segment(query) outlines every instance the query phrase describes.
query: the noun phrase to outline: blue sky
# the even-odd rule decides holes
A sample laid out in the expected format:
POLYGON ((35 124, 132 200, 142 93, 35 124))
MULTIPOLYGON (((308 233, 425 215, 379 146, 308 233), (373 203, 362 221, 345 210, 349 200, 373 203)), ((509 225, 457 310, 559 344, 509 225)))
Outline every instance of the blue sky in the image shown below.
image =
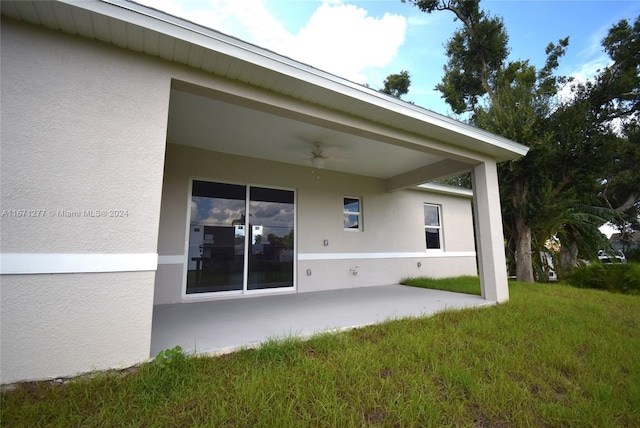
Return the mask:
MULTIPOLYGON (((137 0, 139 2, 233 36, 353 81, 379 89, 387 75, 404 70, 409 71, 412 81, 409 93, 402 98, 442 114, 449 114, 450 110, 433 88, 441 79, 445 62, 444 45, 459 25, 450 12, 423 13, 417 8, 399 0, 349 1, 345 0, 137 0)), ((623 19, 634 21, 640 14, 640 1, 606 1, 484 0, 480 5, 490 15, 503 17, 510 39, 511 59, 527 59, 540 68, 544 63, 547 43, 569 36, 570 42, 567 54, 560 62, 560 73, 582 79, 590 78, 597 69, 608 64, 599 44, 611 26, 623 19)))

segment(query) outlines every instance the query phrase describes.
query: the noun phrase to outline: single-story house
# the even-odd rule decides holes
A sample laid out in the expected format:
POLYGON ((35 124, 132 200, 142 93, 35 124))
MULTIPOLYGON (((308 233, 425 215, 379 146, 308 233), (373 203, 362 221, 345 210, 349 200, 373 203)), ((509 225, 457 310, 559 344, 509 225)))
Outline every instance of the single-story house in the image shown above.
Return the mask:
POLYGON ((1 383, 54 377, 129 365, 148 359, 154 305, 248 297, 270 293, 293 293, 397 283, 402 277, 480 275, 484 299, 500 303, 508 298, 496 163, 526 155, 527 147, 410 104, 221 33, 125 0, 2 1, 1 7, 1 332, 1 383), (434 180, 471 170, 474 193, 433 184, 434 180))
POLYGON ((610 236, 609 240, 615 249, 622 251, 631 251, 640 249, 640 231, 633 231, 624 233, 618 232, 614 233, 610 236))

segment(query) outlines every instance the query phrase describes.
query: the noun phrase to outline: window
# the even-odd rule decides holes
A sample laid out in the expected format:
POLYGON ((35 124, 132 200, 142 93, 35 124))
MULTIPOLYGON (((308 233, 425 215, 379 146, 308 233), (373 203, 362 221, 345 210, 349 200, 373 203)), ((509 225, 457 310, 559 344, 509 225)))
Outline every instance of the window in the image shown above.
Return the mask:
POLYGON ((440 206, 428 204, 424 204, 424 221, 425 227, 426 249, 429 250, 442 250, 442 242, 441 221, 440 206))
POLYGON ((360 198, 348 197, 344 197, 343 205, 344 223, 344 229, 347 230, 358 231, 362 230, 361 213, 361 202, 360 198))

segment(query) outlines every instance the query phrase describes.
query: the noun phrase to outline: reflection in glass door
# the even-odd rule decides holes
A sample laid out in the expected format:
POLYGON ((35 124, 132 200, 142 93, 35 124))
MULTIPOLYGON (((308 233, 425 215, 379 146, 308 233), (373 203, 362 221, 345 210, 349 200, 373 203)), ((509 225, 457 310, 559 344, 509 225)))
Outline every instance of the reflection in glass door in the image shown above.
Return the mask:
POLYGON ((225 291, 239 291, 293 287, 294 269, 294 191, 289 191, 201 181, 194 180, 192 188, 186 286, 186 294, 207 293, 225 291))
POLYGON ((246 206, 246 186, 198 181, 194 180, 192 189, 190 232, 188 254, 187 284, 186 289, 187 294, 221 291, 243 290, 245 239, 244 229, 246 206))
POLYGON ((249 220, 248 230, 251 234, 248 243, 250 249, 249 253, 248 276, 247 281, 249 290, 270 288, 293 287, 294 193, 290 191, 253 187, 250 189, 249 220))

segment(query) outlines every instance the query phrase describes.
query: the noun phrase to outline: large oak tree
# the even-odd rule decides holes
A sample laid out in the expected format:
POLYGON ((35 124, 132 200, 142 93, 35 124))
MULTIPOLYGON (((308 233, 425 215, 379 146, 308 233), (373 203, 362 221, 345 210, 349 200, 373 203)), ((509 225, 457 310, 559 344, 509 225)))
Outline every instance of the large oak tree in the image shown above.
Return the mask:
POLYGON ((598 225, 612 218, 613 210, 608 210, 606 202, 619 205, 618 209, 637 207, 637 176, 629 166, 629 162, 639 162, 636 145, 630 144, 635 131, 629 120, 638 110, 638 21, 632 28, 625 20, 613 28, 603 43, 605 50, 612 58, 614 64, 601 71, 593 82, 573 86, 573 94, 569 101, 559 102, 558 92, 570 79, 554 74, 568 45, 568 38, 549 44, 546 50, 547 58, 545 65, 538 69, 525 60, 508 61, 509 49, 506 29, 501 18, 491 16, 479 8, 479 1, 451 0, 406 0, 425 12, 448 11, 462 24, 446 44, 447 62, 443 79, 437 87, 454 112, 468 115, 470 122, 477 126, 527 145, 532 148, 525 158, 500 164, 499 169, 504 226, 509 260, 514 261, 517 280, 534 281, 534 261, 541 267, 540 253, 547 239, 553 236, 560 239, 569 256, 565 258, 565 264, 573 264, 580 250, 586 255, 605 244, 603 237, 597 230, 598 225), (628 125, 613 129, 616 118, 628 125))

